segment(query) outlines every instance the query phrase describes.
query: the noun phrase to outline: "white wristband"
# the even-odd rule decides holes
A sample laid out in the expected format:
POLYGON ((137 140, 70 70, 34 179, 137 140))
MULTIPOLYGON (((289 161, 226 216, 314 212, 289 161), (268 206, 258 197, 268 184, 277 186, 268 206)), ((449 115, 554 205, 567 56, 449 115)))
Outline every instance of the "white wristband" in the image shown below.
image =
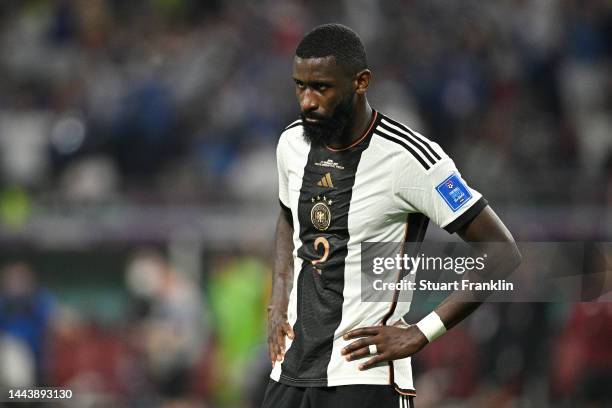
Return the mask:
POLYGON ((419 329, 425 336, 428 340, 428 342, 431 342, 446 332, 446 328, 440 318, 435 311, 433 311, 418 322, 416 325, 419 329))

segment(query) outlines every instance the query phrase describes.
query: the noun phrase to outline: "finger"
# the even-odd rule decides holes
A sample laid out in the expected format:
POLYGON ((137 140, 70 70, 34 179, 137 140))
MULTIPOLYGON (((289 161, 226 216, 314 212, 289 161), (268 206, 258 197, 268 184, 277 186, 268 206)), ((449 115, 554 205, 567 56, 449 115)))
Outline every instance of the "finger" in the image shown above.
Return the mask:
POLYGON ((286 322, 283 324, 283 328, 288 337, 293 340, 295 336, 294 332, 291 326, 288 322, 286 322))
POLYGON ((279 345, 280 354, 284 355, 286 346, 286 336, 293 340, 295 336, 293 330, 288 322, 284 322, 278 330, 277 335, 277 341, 279 345))
POLYGON ((276 360, 277 351, 275 342, 271 340, 269 340, 269 348, 270 360, 271 360, 273 367, 276 360))
POLYGON ((282 352, 282 348, 277 339, 274 344, 275 344, 275 360, 278 361, 281 359, 282 352))
POLYGON ((282 361, 284 358, 285 351, 284 342, 283 342, 278 345, 278 350, 276 358, 276 361, 282 361))
POLYGON ((347 340, 353 338, 369 336, 372 336, 378 334, 380 327, 371 327, 359 328, 348 332, 344 335, 344 339, 347 340))
POLYGON ((282 332, 277 328, 274 334, 271 335, 271 341, 273 345, 274 357, 274 361, 279 360, 278 356, 282 353, 281 347, 282 343, 281 338, 283 337, 278 333, 282 332))
POLYGON ((375 340, 374 336, 370 336, 368 337, 362 338, 353 342, 347 346, 342 349, 341 353, 344 355, 348 354, 364 347, 366 347, 370 345, 371 344, 375 344, 375 340))
POLYGON ((281 327, 279 327, 277 331, 277 337, 276 339, 281 350, 284 350, 285 346, 285 337, 286 335, 284 329, 281 327))
POLYGON ((274 361, 274 357, 273 346, 271 342, 269 340, 268 345, 268 349, 270 360, 271 361, 273 362, 274 361))
POLYGON ((284 351, 280 345, 279 344, 275 344, 275 356, 274 361, 281 361, 283 357, 284 351))
POLYGON ((378 354, 364 363, 359 366, 359 370, 365 370, 370 368, 378 363, 382 362, 387 361, 388 358, 387 358, 386 354, 378 354))
POLYGON ((370 356, 372 356, 368 347, 364 347, 353 352, 346 356, 346 361, 351 361, 359 359, 370 356))

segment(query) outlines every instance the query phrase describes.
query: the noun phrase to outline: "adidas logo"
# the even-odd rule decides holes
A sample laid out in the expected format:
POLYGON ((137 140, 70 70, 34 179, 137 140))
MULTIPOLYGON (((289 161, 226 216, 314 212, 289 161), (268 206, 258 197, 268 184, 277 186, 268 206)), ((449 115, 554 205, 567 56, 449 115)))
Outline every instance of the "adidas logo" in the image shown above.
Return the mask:
POLYGON ((330 173, 328 172, 322 177, 320 181, 317 182, 317 186, 324 187, 332 188, 334 187, 332 181, 330 173))

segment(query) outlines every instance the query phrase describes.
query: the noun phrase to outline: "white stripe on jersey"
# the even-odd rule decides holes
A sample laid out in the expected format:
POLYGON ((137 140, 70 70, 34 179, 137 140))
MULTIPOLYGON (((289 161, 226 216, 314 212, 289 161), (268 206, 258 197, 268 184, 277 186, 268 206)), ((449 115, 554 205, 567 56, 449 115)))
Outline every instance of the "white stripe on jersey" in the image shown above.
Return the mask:
MULTIPOLYGON (((328 367, 328 381, 330 386, 349 384, 357 378, 371 384, 389 384, 389 366, 385 364, 363 371, 358 371, 358 366, 364 362, 363 360, 346 361, 340 353, 341 349, 355 340, 345 341, 342 337, 346 332, 361 327, 380 325, 382 317, 389 311, 389 303, 377 302, 361 303, 361 245, 362 241, 381 242, 403 242, 405 228, 405 217, 396 222, 390 223, 384 222, 378 215, 389 212, 388 204, 393 201, 391 184, 387 167, 381 165, 381 158, 388 155, 389 144, 400 147, 380 138, 373 137, 368 148, 362 154, 356 175, 349 217, 349 233, 348 252, 345 262, 342 320, 334 336, 334 342, 331 360, 328 367), (369 229, 363 226, 369 224, 369 229)), ((402 303, 400 309, 407 313, 411 303, 402 303)))

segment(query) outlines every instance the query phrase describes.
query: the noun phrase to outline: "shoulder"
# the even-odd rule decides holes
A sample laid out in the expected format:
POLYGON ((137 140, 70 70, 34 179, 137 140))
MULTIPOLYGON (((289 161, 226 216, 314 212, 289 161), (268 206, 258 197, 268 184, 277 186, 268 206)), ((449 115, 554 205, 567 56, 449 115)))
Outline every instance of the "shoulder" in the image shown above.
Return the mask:
POLYGON ((302 121, 301 119, 298 119, 286 126, 281 133, 281 139, 284 138, 294 138, 298 136, 302 137, 301 136, 303 132, 303 128, 302 121))
POLYGON ((298 119, 292 122, 284 128, 283 133, 284 133, 292 129, 300 127, 299 128, 303 127, 302 126, 302 120, 300 119, 298 119))
POLYGON ((405 124, 394 119, 386 115, 379 113, 379 119, 374 131, 373 139, 387 150, 392 150, 399 157, 403 163, 409 163, 426 171, 430 170, 449 158, 439 144, 417 132, 405 124))
POLYGON ((279 138, 278 143, 278 148, 288 145, 299 144, 304 144, 306 143, 303 137, 303 132, 302 121, 303 120, 299 119, 292 122, 285 127, 282 131, 279 138))

